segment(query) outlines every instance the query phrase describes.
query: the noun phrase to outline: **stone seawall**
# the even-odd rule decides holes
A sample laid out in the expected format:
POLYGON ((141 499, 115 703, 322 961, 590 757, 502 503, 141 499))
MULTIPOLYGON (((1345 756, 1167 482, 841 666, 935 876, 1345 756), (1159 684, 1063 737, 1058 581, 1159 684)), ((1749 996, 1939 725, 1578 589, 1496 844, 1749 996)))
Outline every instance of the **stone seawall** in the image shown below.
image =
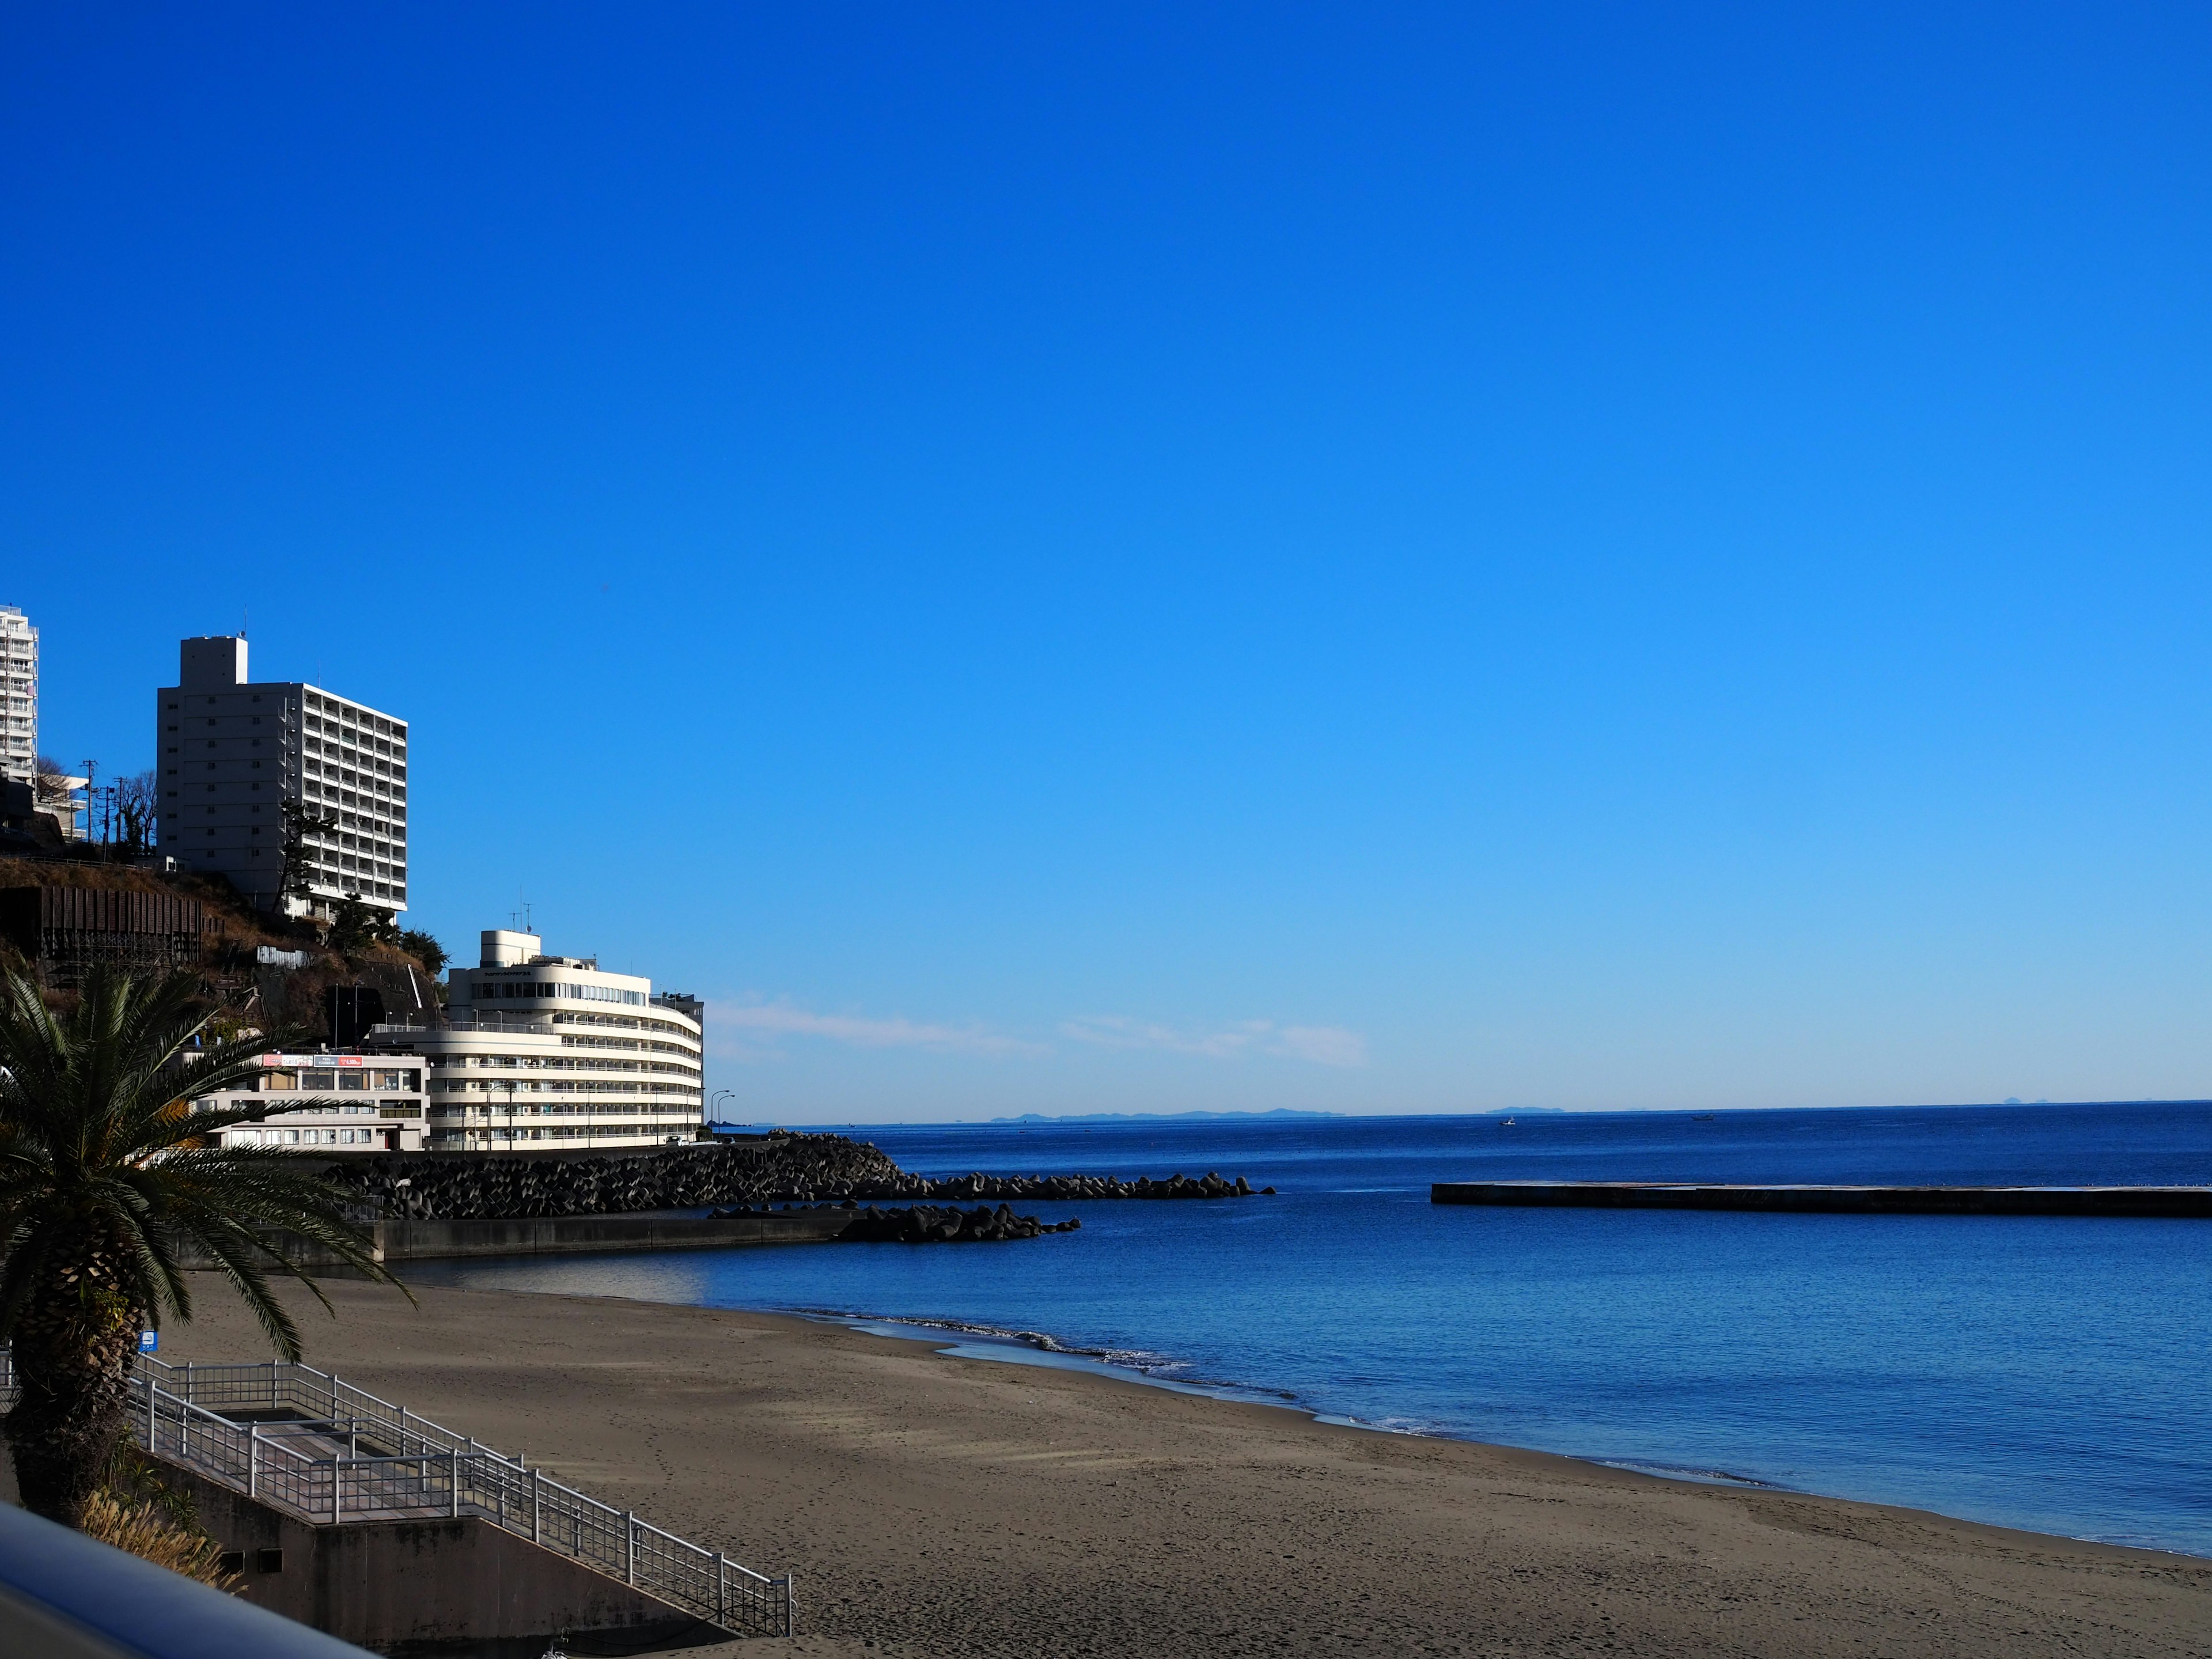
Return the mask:
POLYGON ((786 1202, 1030 1200, 1205 1200, 1255 1195, 1245 1179, 1218 1176, 1121 1179, 1106 1176, 968 1176, 935 1180, 908 1174, 874 1146, 838 1134, 775 1134, 732 1144, 692 1143, 642 1152, 551 1158, 495 1154, 378 1158, 331 1165, 325 1178, 357 1194, 369 1215, 410 1220, 478 1220, 600 1215, 786 1202))

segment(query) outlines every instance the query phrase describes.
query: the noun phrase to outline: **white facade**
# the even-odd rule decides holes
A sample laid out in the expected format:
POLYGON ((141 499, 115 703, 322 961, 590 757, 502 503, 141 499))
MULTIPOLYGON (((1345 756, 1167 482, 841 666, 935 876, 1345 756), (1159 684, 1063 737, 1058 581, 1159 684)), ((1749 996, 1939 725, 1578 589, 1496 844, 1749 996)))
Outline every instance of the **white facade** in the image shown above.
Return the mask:
POLYGON ((38 739, 39 633, 19 608, 0 605, 0 779, 28 783, 35 779, 38 739))
POLYGON ((395 914, 407 909, 407 724, 303 683, 250 683, 246 639, 218 636, 181 641, 179 684, 157 692, 158 850, 193 870, 222 874, 259 908, 323 911, 349 896, 395 914), (285 805, 295 802, 317 818, 304 842, 306 896, 283 899, 285 805))
POLYGON ((263 1054, 257 1086, 210 1095, 195 1102, 195 1110, 270 1103, 273 1115, 258 1123, 231 1126, 210 1138, 219 1144, 327 1149, 335 1153, 421 1150, 424 1144, 426 1061, 419 1055, 392 1053, 374 1054, 319 1053, 263 1054), (303 1109, 283 1109, 283 1096, 316 1099, 317 1104, 303 1109))
POLYGON ((444 1030, 393 1024, 377 1027, 363 1045, 373 1053, 386 1046, 422 1054, 428 1066, 428 1144, 432 1149, 490 1151, 639 1147, 696 1138, 703 1121, 702 1024, 691 998, 655 997, 649 978, 603 972, 594 960, 544 956, 537 935, 495 929, 483 933, 481 966, 450 972, 448 1025, 444 1030))

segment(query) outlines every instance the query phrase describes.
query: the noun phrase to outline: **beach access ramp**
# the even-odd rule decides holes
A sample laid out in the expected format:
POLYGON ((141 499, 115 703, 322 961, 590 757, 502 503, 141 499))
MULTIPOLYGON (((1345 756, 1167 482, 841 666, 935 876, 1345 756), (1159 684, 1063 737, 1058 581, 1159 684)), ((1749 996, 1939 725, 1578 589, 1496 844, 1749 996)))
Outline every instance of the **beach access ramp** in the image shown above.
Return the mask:
MULTIPOLYGON (((771 1578, 580 1492, 520 1457, 501 1453, 308 1365, 278 1362, 171 1364, 142 1353, 132 1378, 132 1431, 136 1443, 188 1487, 203 1522, 246 1580, 248 1601, 369 1649, 523 1641, 565 1632, 621 1632, 637 1638, 795 1634, 796 1605, 793 1576, 771 1578)), ((0 1351, 0 1405, 12 1405, 15 1390, 10 1359, 0 1351)))

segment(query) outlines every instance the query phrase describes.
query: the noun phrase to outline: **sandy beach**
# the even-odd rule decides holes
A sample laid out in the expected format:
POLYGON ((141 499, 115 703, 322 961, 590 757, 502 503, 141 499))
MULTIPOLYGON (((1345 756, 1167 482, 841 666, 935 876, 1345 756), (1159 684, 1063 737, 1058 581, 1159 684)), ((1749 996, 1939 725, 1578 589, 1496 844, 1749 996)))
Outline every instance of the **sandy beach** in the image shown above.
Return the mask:
MULTIPOLYGON (((777 1655, 1481 1654, 2179 1656, 2212 1653, 2212 1561, 2077 1543, 1875 1505, 1666 1481, 1536 1453, 1325 1425, 1289 1411, 1195 1397, 1090 1375, 945 1358, 928 1346, 782 1316, 528 1293, 422 1290, 418 1310, 387 1290, 339 1282, 336 1323, 302 1306, 310 1360, 762 1571, 799 1574, 802 1637, 690 1651, 777 1655)), ((210 1283, 198 1322, 164 1333, 164 1358, 209 1360, 266 1357, 245 1312, 210 1283)))

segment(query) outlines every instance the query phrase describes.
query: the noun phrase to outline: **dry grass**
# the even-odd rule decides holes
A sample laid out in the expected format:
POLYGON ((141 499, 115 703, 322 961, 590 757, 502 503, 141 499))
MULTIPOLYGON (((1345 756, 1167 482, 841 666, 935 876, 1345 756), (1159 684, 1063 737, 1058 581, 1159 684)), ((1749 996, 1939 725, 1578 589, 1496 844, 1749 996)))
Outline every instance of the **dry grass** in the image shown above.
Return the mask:
POLYGON ((158 1501, 126 1499, 104 1491, 92 1498, 84 1510, 82 1531, 89 1537, 228 1593, 237 1594, 246 1587, 242 1577, 222 1570, 220 1543, 204 1533, 181 1525, 173 1512, 158 1501))

